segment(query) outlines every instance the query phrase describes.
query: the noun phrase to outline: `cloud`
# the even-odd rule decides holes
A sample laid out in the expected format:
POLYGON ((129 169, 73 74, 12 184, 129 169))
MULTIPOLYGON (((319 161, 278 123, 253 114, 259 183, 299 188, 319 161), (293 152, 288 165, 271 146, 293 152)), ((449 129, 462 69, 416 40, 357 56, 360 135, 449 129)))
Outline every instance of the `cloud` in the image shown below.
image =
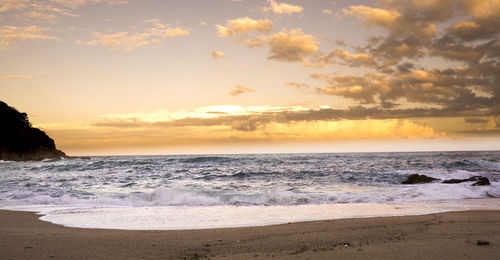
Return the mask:
POLYGON ((489 120, 485 118, 471 117, 473 118, 464 118, 464 122, 467 123, 473 123, 471 124, 480 123, 487 123, 489 120))
POLYGON ((36 9, 53 9, 57 6, 67 8, 74 9, 91 4, 98 4, 102 3, 109 4, 126 4, 128 0, 51 0, 43 1, 46 3, 40 3, 40 1, 34 0, 1 0, 0 12, 5 12, 15 10, 19 10, 31 8, 36 9))
POLYGON ((486 113, 497 113, 495 106, 499 91, 494 74, 499 72, 498 68, 484 66, 484 70, 479 69, 450 69, 414 70, 395 73, 389 75, 384 73, 374 73, 368 72, 361 76, 355 75, 338 75, 332 76, 321 74, 314 74, 310 77, 324 81, 326 85, 318 88, 318 93, 339 96, 355 100, 365 104, 377 104, 381 105, 385 102, 399 102, 412 103, 429 107, 438 105, 449 111, 454 111, 459 115, 465 111, 482 111, 486 113), (492 73, 488 78, 483 76, 487 73, 492 73))
POLYGON ((273 13, 280 14, 285 14, 290 15, 296 13, 300 13, 303 11, 303 7, 302 7, 298 5, 293 5, 285 3, 279 3, 274 0, 268 0, 267 2, 269 3, 269 7, 264 7, 263 10, 266 11, 272 11, 273 13))
POLYGON ((457 37, 464 39, 466 39, 470 38, 471 39, 476 38, 481 34, 477 32, 480 27, 481 26, 477 23, 473 21, 461 21, 456 23, 448 29, 449 32, 457 37))
POLYGON ((57 21, 60 16, 65 16, 80 17, 74 11, 79 8, 87 5, 96 4, 124 4, 128 2, 125 0, 49 0, 45 1, 29 0, 0 0, 0 13, 6 13, 19 20, 24 20, 28 19, 48 21, 53 23, 57 21))
POLYGON ((0 1, 1 4, 0 8, 0 12, 6 12, 11 10, 22 9, 23 9, 29 6, 29 2, 31 1, 25 0, 2 0, 3 1, 0 1))
POLYGON ((167 24, 163 24, 157 19, 152 19, 144 21, 143 23, 152 25, 141 32, 132 33, 126 32, 107 33, 95 32, 91 35, 93 39, 85 42, 86 45, 93 46, 101 45, 111 49, 118 49, 126 51, 130 51, 138 47, 157 44, 162 40, 169 37, 186 36, 190 35, 188 31, 179 27, 172 28, 167 24))
POLYGON ((69 7, 73 9, 79 8, 79 7, 91 4, 97 4, 101 3, 110 4, 125 4, 129 1, 125 0, 50 0, 51 2, 59 4, 63 6, 69 7))
POLYGON ((246 87, 239 85, 234 87, 234 91, 233 89, 229 94, 233 96, 238 96, 244 93, 251 92, 256 92, 256 90, 251 88, 246 87))
POLYGON ((472 1, 462 0, 461 3, 464 7, 465 12, 473 16, 478 19, 491 19, 498 18, 500 11, 500 1, 496 0, 478 0, 472 1))
POLYGON ((266 125, 265 130, 271 133, 280 132, 286 137, 296 136, 308 140, 348 140, 353 139, 357 140, 364 139, 384 139, 431 138, 442 137, 446 135, 444 132, 439 132, 428 126, 418 124, 407 119, 399 119, 379 120, 365 119, 363 120, 350 120, 328 121, 299 122, 284 126, 280 124, 273 123, 266 125), (284 130, 283 127, 287 127, 290 129, 284 130))
POLYGON ((353 54, 345 50, 338 49, 334 49, 329 53, 325 55, 320 55, 316 56, 317 62, 326 64, 333 63, 338 63, 334 60, 338 60, 345 65, 352 67, 358 67, 362 66, 366 67, 377 68, 378 64, 373 57, 365 53, 353 54))
POLYGON ((225 54, 224 53, 219 51, 214 50, 211 52, 211 56, 215 59, 221 58, 225 58, 225 54))
POLYGON ((376 98, 384 95, 392 90, 388 87, 388 80, 384 74, 367 73, 363 76, 349 75, 342 75, 332 76, 313 74, 313 78, 318 78, 325 80, 328 84, 326 87, 318 88, 318 93, 340 96, 356 100, 366 104, 370 103, 372 104, 376 103, 376 98))
POLYGON ((42 21, 47 21, 53 23, 57 20, 58 16, 56 14, 40 12, 36 11, 33 11, 22 14, 25 16, 33 20, 42 21))
POLYGON ((350 6, 350 9, 344 9, 343 11, 345 14, 353 16, 364 21, 367 25, 371 26, 374 25, 384 27, 389 29, 394 26, 397 19, 401 17, 401 15, 398 11, 394 10, 388 10, 377 8, 373 8, 366 6, 358 5, 360 6, 350 6))
POLYGON ((288 86, 294 87, 298 89, 309 89, 310 87, 310 85, 306 83, 296 82, 286 82, 285 85, 288 86))
POLYGON ((6 48, 12 45, 19 40, 57 40, 58 38, 54 36, 47 35, 43 32, 49 31, 51 29, 37 26, 28 26, 24 27, 20 26, 2 26, 0 29, 0 48, 6 48))
POLYGON ((246 47, 251 48, 259 48, 263 46, 264 44, 262 40, 261 39, 257 39, 247 38, 245 37, 241 39, 241 40, 246 47))
POLYGON ((147 127, 133 127, 99 126, 91 125, 84 128, 79 127, 67 128, 43 128, 58 140, 58 144, 66 150, 79 150, 86 149, 94 151, 105 148, 117 151, 127 148, 145 148, 162 147, 158 151, 165 152, 166 148, 178 153, 180 147, 202 146, 228 144, 248 144, 286 142, 298 142, 334 140, 346 140, 401 139, 432 139, 445 137, 446 133, 438 131, 424 123, 418 123, 408 119, 396 120, 355 120, 295 122, 291 123, 267 122, 256 121, 250 117, 221 122, 225 125, 212 125, 170 126, 160 125, 152 126, 146 122, 147 127))
MULTIPOLYGON (((432 39, 436 36, 437 28, 432 19, 427 19, 426 13, 416 8, 409 8, 408 5, 413 5, 407 1, 390 2, 388 9, 380 8, 375 8, 361 5, 355 6, 350 6, 349 9, 343 9, 344 14, 358 18, 368 26, 375 26, 385 28, 390 34, 384 37, 379 37, 376 41, 372 43, 367 52, 372 56, 381 59, 386 65, 381 67, 382 70, 390 70, 390 68, 404 58, 418 58, 423 57, 426 53, 426 46, 430 44, 432 39)), ((429 5, 421 5, 426 7, 429 5)))
POLYGON ((7 80, 16 79, 31 79, 32 77, 32 75, 21 75, 9 74, 11 75, 1 76, 0 78, 3 79, 7 80))
POLYGON ((365 26, 383 28, 386 32, 369 38, 364 46, 340 45, 353 47, 355 53, 338 47, 325 54, 319 51, 313 55, 313 62, 323 65, 333 64, 362 69, 345 75, 337 74, 312 73, 310 77, 323 83, 315 88, 318 94, 333 95, 353 100, 363 104, 371 104, 381 108, 389 114, 395 116, 396 107, 420 107, 422 116, 426 110, 431 114, 439 112, 447 115, 460 116, 470 115, 479 116, 500 115, 500 83, 500 31, 496 30, 500 25, 500 1, 482 1, 424 0, 420 1, 405 0, 401 1, 380 1, 376 7, 357 5, 343 9, 344 14, 361 20, 365 26), (425 56, 439 64, 445 60, 448 67, 436 68, 430 67, 428 62, 421 62, 425 56))
POLYGON ((268 59, 289 62, 296 62, 307 63, 307 58, 319 51, 319 44, 314 36, 303 33, 301 29, 293 29, 288 32, 284 29, 280 32, 269 35, 262 34, 260 35, 249 35, 250 32, 269 33, 272 29, 273 22, 266 20, 254 20, 247 17, 232 20, 228 20, 226 26, 218 25, 215 26, 220 37, 236 37, 236 40, 249 48, 259 48, 265 46, 269 46, 269 52, 268 59))
POLYGON ((247 17, 237 18, 239 19, 227 20, 226 26, 218 25, 214 25, 220 37, 232 37, 237 34, 247 34, 250 32, 271 32, 273 24, 270 20, 255 20, 247 17))
POLYGON ((424 1, 386 1, 386 9, 373 8, 364 6, 352 6, 350 10, 345 10, 346 14, 352 15, 364 20, 366 24, 380 26, 389 30, 389 35, 385 40, 379 41, 383 44, 372 50, 377 50, 382 53, 392 49, 392 57, 396 58, 399 56, 412 58, 421 57, 430 50, 432 55, 458 56, 459 52, 467 51, 466 56, 475 55, 469 50, 465 50, 463 41, 468 41, 473 46, 465 46, 470 49, 476 45, 478 40, 493 39, 500 33, 494 29, 500 27, 500 1, 496 0, 491 1, 487 0, 471 1, 463 0, 459 1, 445 0, 426 0, 424 1), (445 51, 433 52, 433 47, 430 40, 448 43, 447 48, 454 48, 453 55, 445 51), (447 22, 453 21, 452 25, 444 25, 445 34, 439 39, 433 39, 437 34, 436 22, 447 22), (395 50, 394 46, 400 46, 399 53, 395 50))
POLYGON ((454 0, 422 0, 418 1, 413 1, 409 4, 407 8, 415 9, 419 10, 424 18, 429 20, 436 21, 444 21, 451 18, 453 14, 454 10, 454 4, 458 1, 454 0))
POLYGON ((293 29, 288 32, 284 31, 267 36, 262 36, 258 38, 266 43, 270 49, 268 59, 289 62, 304 62, 306 57, 318 52, 319 48, 319 42, 316 41, 314 36, 305 34, 299 29, 295 30, 293 29))
POLYGON ((106 47, 110 49, 121 49, 126 51, 130 51, 140 46, 149 45, 157 41, 155 39, 151 39, 151 35, 147 33, 136 33, 131 35, 127 32, 107 33, 96 32, 92 34, 93 40, 87 41, 85 45, 94 46, 101 45, 106 47))
POLYGON ((440 56, 448 60, 462 61, 475 64, 486 54, 486 49, 483 47, 487 47, 487 45, 477 45, 467 44, 460 41, 455 38, 447 36, 445 36, 437 40, 436 40, 430 51, 431 54, 435 56, 440 56))
POLYGON ((353 107, 345 110, 325 109, 316 109, 296 110, 292 108, 280 108, 277 112, 272 108, 266 108, 246 114, 239 115, 215 114, 210 117, 195 117, 191 116, 165 121, 145 121, 137 117, 129 118, 125 117, 113 119, 105 119, 92 123, 92 127, 110 128, 114 131, 132 133, 137 130, 147 133, 158 133, 167 128, 169 133, 174 133, 178 131, 189 133, 194 136, 203 136, 207 138, 214 138, 213 134, 217 133, 219 137, 237 136, 241 138, 248 138, 252 141, 263 140, 293 140, 297 141, 312 140, 345 139, 400 138, 426 138, 441 137, 447 134, 435 130, 430 126, 412 121, 407 117, 418 116, 422 110, 394 110, 394 115, 389 115, 391 110, 381 110, 377 108, 353 107))
POLYGON ((333 15, 333 14, 332 10, 328 9, 323 9, 322 12, 323 14, 332 15, 333 15))

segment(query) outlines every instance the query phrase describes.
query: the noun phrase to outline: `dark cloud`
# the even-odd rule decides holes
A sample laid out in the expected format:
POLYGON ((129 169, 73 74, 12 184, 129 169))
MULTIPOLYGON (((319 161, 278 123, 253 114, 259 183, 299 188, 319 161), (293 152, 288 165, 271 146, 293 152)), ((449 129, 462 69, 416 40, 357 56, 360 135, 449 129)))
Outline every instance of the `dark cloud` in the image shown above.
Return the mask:
POLYGON ((260 37, 260 39, 268 45, 270 50, 269 51, 268 59, 289 62, 305 62, 307 57, 315 53, 319 50, 318 43, 312 35, 305 34, 299 29, 297 30, 290 30, 289 32, 283 31, 267 36, 260 37))
POLYGON ((315 63, 324 64, 340 64, 352 67, 366 67, 377 68, 378 64, 373 57, 365 53, 354 54, 344 50, 339 49, 335 49, 330 52, 326 54, 319 54, 314 57, 315 63))
POLYGON ((335 44, 341 46, 347 46, 347 45, 344 41, 340 40, 335 40, 335 44))
POLYGON ((483 39, 488 39, 494 36, 499 34, 498 27, 500 24, 495 24, 489 21, 459 21, 452 26, 446 29, 447 34, 454 38, 460 39, 464 41, 473 41, 483 39))
POLYGON ((356 106, 345 109, 314 109, 299 111, 263 112, 249 115, 222 115, 218 117, 210 118, 202 118, 198 117, 178 119, 177 120, 154 122, 147 122, 141 121, 135 118, 114 120, 108 119, 92 123, 93 126, 104 127, 127 128, 162 128, 185 127, 199 127, 226 126, 237 131, 254 131, 260 129, 265 129, 266 125, 272 123, 281 123, 285 124, 297 122, 322 121, 353 120, 376 119, 397 119, 420 118, 460 117, 473 118, 479 118, 494 115, 489 111, 478 109, 471 109, 462 106, 443 108, 423 108, 400 109, 394 108, 398 105, 390 102, 383 104, 386 106, 356 106))
POLYGON ((465 42, 447 35, 446 35, 441 38, 435 41, 431 49, 430 50, 430 54, 434 56, 440 56, 446 59, 465 62, 469 64, 477 64, 485 55, 489 48, 489 44, 485 44, 479 45, 469 44, 465 42))
POLYGON ((412 71, 415 67, 415 65, 411 63, 407 62, 397 65, 397 71, 401 73, 407 73, 412 71))
POLYGON ((387 101, 382 101, 380 105, 381 105, 382 108, 387 109, 391 109, 396 107, 400 105, 399 104, 387 101))
POLYGON ((488 119, 482 118, 473 117, 471 118, 464 118, 464 122, 467 123, 484 123, 488 122, 488 119))
MULTIPOLYGON (((500 2, 485 0, 471 1, 465 0, 403 1, 381 0, 378 7, 352 6, 344 10, 345 14, 359 18, 366 26, 382 28, 386 33, 375 36, 369 36, 366 45, 341 49, 351 45, 340 41, 336 42, 337 48, 322 53, 315 37, 298 30, 283 31, 269 35, 261 35, 242 39, 248 47, 269 46, 269 59, 285 62, 296 62, 321 66, 331 64, 342 65, 360 69, 358 73, 337 74, 312 73, 310 77, 318 82, 318 86, 297 82, 289 82, 285 84, 296 88, 315 90, 317 94, 338 96, 359 102, 359 105, 345 109, 314 109, 302 111, 279 111, 241 115, 230 115, 222 114, 213 118, 187 118, 163 122, 149 123, 131 119, 120 121, 111 120, 96 122, 95 126, 130 127, 139 126, 154 127, 226 126, 237 131, 253 131, 264 128, 271 123, 289 123, 305 121, 319 121, 379 119, 434 118, 463 118, 466 123, 490 123, 484 118, 500 116, 500 10, 500 2), (449 64, 450 68, 439 67, 442 63, 449 64), (431 58, 423 63, 421 58, 431 58), (435 60, 439 60, 439 64, 431 64, 435 60)), ((243 89, 235 89, 235 94, 242 94, 243 89)))
POLYGON ((359 47, 357 51, 369 54, 380 64, 379 71, 388 73, 394 71, 391 67, 398 64, 403 58, 410 59, 417 59, 429 55, 442 57, 446 59, 471 63, 477 63, 484 57, 498 59, 499 51, 498 43, 500 23, 500 3, 496 1, 481 0, 477 1, 461 1, 451 0, 429 1, 412 1, 408 0, 396 1, 387 1, 380 1, 378 7, 358 6, 352 6, 343 10, 345 14, 358 18, 368 26, 377 26, 387 30, 387 34, 383 36, 373 36, 369 38, 367 47, 359 47), (437 29, 440 23, 445 27, 440 33, 437 29))
MULTIPOLYGON (((323 75, 321 79, 327 82, 328 86, 317 89, 319 93, 340 96, 360 101, 361 103, 368 104, 372 104, 376 103, 376 98, 379 96, 384 95, 386 91, 391 91, 388 87, 387 77, 383 74, 371 73, 367 73, 362 77, 355 75, 341 75, 331 76, 323 75)), ((312 74, 311 77, 315 77, 312 74)))
POLYGON ((496 66, 483 64, 484 70, 467 68, 451 69, 416 70, 396 73, 391 74, 375 73, 366 73, 362 76, 354 75, 339 75, 331 76, 323 74, 315 74, 310 76, 326 83, 323 87, 318 88, 318 93, 340 96, 358 101, 363 104, 379 104, 385 108, 389 101, 399 103, 403 101, 429 106, 438 105, 443 108, 448 108, 456 110, 469 109, 485 109, 493 112, 493 106, 497 104, 499 91, 499 77, 496 73, 500 72, 496 66), (482 95, 477 91, 481 90, 482 95))
MULTIPOLYGON (((378 7, 352 6, 344 10, 344 14, 356 17, 370 27, 379 27, 386 30, 386 34, 368 37, 366 46, 354 47, 355 53, 336 48, 325 54, 317 54, 315 57, 318 64, 333 64, 363 68, 363 72, 344 75, 329 75, 321 73, 314 73, 309 76, 321 82, 317 90, 318 94, 339 96, 381 108, 367 116, 375 117, 386 114, 397 118, 403 110, 394 109, 400 104, 408 103, 422 108, 415 110, 405 110, 405 112, 418 112, 419 116, 427 115, 441 117, 445 115, 453 117, 471 114, 486 115, 500 115, 500 29, 500 2, 483 0, 478 1, 454 0, 426 1, 396 1, 385 0, 378 2, 378 7), (420 62, 423 57, 439 58, 454 62, 451 68, 429 68, 427 64, 420 62)), ((342 116, 350 115, 354 110, 351 109, 342 116)))

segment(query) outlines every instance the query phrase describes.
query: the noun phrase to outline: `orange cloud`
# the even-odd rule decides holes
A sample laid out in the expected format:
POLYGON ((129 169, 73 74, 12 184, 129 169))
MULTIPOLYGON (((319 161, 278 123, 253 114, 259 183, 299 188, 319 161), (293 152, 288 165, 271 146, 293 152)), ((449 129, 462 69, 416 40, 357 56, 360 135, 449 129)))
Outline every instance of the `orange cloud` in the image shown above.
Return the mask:
POLYGON ((220 37, 231 37, 237 34, 246 34, 250 32, 268 32, 272 30, 273 23, 269 20, 256 20, 246 17, 231 20, 227 20, 226 26, 219 25, 215 25, 216 28, 220 37))
POLYGON ((14 79, 31 79, 32 77, 32 75, 19 75, 9 74, 11 75, 1 76, 0 78, 3 79, 9 80, 14 79))
POLYGON ((126 51, 130 51, 138 47, 150 45, 159 43, 162 40, 169 37, 186 36, 190 35, 188 31, 179 27, 173 28, 166 24, 162 24, 157 18, 143 21, 144 23, 153 25, 151 27, 147 28, 142 32, 131 33, 127 32, 106 33, 98 32, 94 32, 92 35, 93 39, 83 43, 90 46, 102 45, 110 49, 120 49, 126 51))
POLYGON ((31 19, 51 22, 52 23, 56 22, 60 16, 80 17, 80 15, 74 13, 75 10, 86 5, 97 4, 126 4, 128 0, 47 0, 42 2, 35 0, 1 0, 0 13, 3 12, 15 11, 20 12, 14 15, 14 18, 21 20, 31 19))
POLYGON ((473 1, 461 0, 461 3, 465 6, 465 10, 468 14, 472 14, 475 18, 484 19, 498 18, 500 15, 500 0, 475 0, 473 1))
POLYGON ((242 121, 234 120, 231 124, 222 126, 217 125, 205 126, 188 126, 170 127, 166 132, 164 128, 136 128, 96 127, 84 128, 80 127, 54 128, 47 126, 41 127, 56 140, 57 146, 66 151, 79 151, 83 150, 98 151, 102 149, 127 149, 155 147, 169 148, 174 147, 204 146, 240 144, 269 144, 286 142, 299 143, 314 141, 369 140, 386 140, 444 138, 446 134, 435 130, 431 127, 423 125, 405 119, 403 120, 353 120, 297 122, 283 123, 275 122, 263 125, 253 121, 242 121))
POLYGON ((358 18, 364 21, 368 25, 375 25, 389 28, 394 26, 395 21, 402 15, 398 11, 394 10, 388 10, 377 8, 373 8, 366 6, 361 5, 357 6, 350 6, 350 9, 344 9, 343 11, 344 13, 358 18))
POLYGON ((249 92, 254 92, 257 90, 250 88, 246 87, 238 85, 239 86, 236 86, 234 90, 230 92, 230 95, 234 96, 238 96, 244 93, 249 92))
POLYGON ((219 51, 213 50, 211 53, 211 55, 214 59, 225 58, 225 54, 224 53, 219 51))
POLYGON ((2 26, 0 29, 0 48, 5 48, 12 45, 18 40, 57 40, 57 37, 44 34, 45 31, 49 31, 51 29, 37 26, 29 26, 25 27, 17 26, 2 26))
POLYGON ((311 55, 315 53, 319 50, 319 42, 316 41, 314 36, 305 34, 299 29, 295 30, 293 29, 288 32, 284 31, 280 32, 267 36, 262 36, 258 38, 263 41, 268 45, 270 49, 270 53, 267 59, 293 62, 304 62, 306 57, 311 55))
POLYGON ((265 7, 263 11, 267 11, 271 10, 273 13, 280 14, 286 14, 290 15, 294 13, 300 13, 303 11, 303 7, 302 7, 298 5, 293 5, 285 3, 279 3, 274 0, 268 0, 269 5, 270 4, 269 8, 265 7))

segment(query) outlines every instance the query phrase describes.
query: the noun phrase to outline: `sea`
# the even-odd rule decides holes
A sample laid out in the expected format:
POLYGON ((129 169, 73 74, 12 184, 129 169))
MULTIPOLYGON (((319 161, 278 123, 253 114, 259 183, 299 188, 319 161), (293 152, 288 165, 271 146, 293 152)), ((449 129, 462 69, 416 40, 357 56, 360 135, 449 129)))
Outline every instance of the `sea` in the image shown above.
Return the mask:
POLYGON ((223 228, 268 225, 294 222, 333 219, 413 215, 462 210, 500 210, 500 151, 468 151, 464 152, 365 153, 267 154, 200 155, 122 156, 99 156, 84 158, 24 162, 0 161, 0 209, 32 211, 39 213, 41 220, 70 227, 137 230, 165 230, 223 228), (406 185, 400 183, 412 174, 422 174, 443 180, 468 178, 474 176, 485 176, 492 184, 487 186, 472 186, 472 182, 445 184, 438 181, 431 183, 406 185))

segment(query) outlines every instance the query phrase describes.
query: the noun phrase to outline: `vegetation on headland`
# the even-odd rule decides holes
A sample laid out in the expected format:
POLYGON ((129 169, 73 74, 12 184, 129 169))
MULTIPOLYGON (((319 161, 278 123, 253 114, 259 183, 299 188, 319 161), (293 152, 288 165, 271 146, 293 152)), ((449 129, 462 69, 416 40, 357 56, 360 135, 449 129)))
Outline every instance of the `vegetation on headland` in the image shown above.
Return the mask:
POLYGON ((3 160, 24 161, 31 160, 56 159, 67 157, 65 153, 57 149, 56 148, 54 140, 41 130, 32 126, 26 113, 22 113, 14 108, 9 106, 4 102, 0 100, 0 121, 2 126, 0 128, 0 159, 3 160))

